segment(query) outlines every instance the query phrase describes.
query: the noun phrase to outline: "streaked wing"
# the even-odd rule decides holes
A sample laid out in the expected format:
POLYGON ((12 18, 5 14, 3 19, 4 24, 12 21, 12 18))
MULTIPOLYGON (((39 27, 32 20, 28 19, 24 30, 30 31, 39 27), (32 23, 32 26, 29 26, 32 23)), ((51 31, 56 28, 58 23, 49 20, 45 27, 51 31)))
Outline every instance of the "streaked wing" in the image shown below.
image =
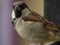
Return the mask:
POLYGON ((24 17, 23 18, 24 21, 34 21, 32 22, 36 21, 34 22, 39 22, 43 23, 44 30, 45 29, 53 31, 60 31, 60 27, 59 27, 53 23, 48 21, 48 20, 43 17, 40 15, 32 11, 30 14, 24 17))
POLYGON ((30 14, 22 18, 26 21, 31 21, 40 22, 44 23, 47 22, 49 22, 40 15, 34 12, 31 12, 30 14))

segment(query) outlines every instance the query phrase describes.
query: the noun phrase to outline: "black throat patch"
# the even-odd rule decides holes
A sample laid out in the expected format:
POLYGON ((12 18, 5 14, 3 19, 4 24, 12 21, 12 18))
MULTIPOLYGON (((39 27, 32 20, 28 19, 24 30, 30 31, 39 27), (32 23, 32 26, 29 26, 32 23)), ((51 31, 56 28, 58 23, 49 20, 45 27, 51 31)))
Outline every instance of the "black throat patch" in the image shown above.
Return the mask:
POLYGON ((15 14, 16 18, 18 18, 22 16, 22 10, 26 8, 28 8, 26 4, 24 3, 21 4, 23 5, 17 5, 21 8, 18 12, 18 10, 15 11, 16 16, 15 14))

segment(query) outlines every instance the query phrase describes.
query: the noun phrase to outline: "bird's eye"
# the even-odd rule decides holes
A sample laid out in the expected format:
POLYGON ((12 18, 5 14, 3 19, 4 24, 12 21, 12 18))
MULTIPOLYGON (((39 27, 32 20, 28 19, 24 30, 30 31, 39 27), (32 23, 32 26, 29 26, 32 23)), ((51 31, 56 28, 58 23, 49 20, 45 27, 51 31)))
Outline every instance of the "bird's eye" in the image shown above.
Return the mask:
POLYGON ((17 7, 17 10, 20 10, 20 7, 17 7))
POLYGON ((16 5, 15 8, 15 10, 20 11, 20 7, 16 5))

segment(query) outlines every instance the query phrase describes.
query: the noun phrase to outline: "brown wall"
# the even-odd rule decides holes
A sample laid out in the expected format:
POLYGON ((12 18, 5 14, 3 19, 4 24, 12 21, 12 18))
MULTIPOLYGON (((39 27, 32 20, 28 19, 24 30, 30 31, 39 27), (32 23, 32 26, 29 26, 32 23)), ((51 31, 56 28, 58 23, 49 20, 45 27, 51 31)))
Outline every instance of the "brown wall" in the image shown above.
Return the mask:
POLYGON ((25 1, 31 10, 32 10, 42 15, 44 15, 44 0, 25 0, 25 1))

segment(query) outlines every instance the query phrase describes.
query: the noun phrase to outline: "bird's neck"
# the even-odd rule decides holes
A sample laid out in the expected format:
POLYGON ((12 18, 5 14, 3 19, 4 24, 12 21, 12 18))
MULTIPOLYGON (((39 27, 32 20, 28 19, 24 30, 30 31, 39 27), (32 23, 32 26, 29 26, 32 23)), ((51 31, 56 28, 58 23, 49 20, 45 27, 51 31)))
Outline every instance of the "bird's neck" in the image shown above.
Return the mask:
POLYGON ((30 13, 31 13, 29 9, 27 8, 26 8, 22 10, 22 16, 26 16, 30 13))

